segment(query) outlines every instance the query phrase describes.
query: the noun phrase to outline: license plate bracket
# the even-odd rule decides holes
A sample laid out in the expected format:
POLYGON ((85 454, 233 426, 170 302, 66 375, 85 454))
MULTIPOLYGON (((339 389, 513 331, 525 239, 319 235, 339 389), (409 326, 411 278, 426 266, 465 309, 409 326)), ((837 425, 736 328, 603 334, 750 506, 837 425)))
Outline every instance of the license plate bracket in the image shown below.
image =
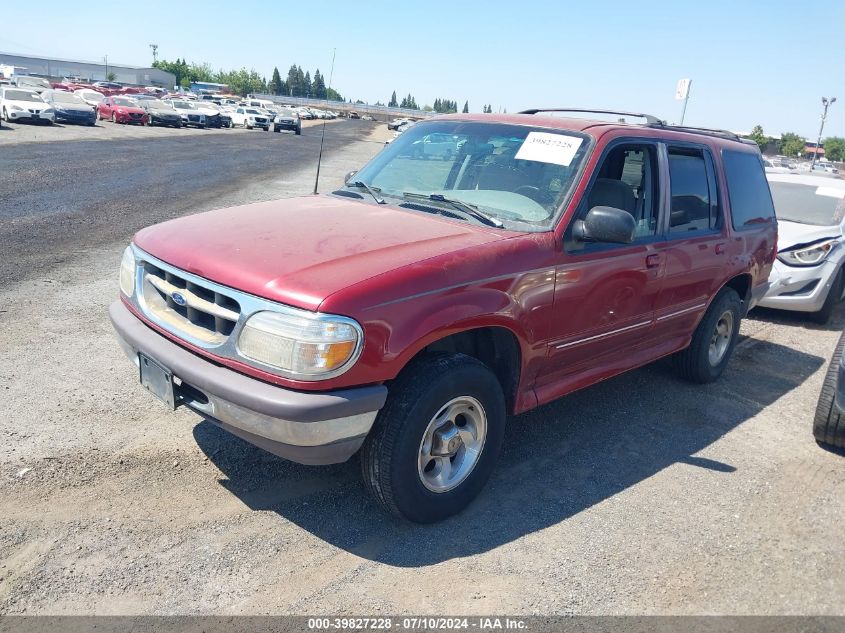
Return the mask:
POLYGON ((140 352, 139 355, 139 376, 141 384, 149 391, 163 402, 171 409, 176 409, 176 399, 172 372, 154 360, 140 352))

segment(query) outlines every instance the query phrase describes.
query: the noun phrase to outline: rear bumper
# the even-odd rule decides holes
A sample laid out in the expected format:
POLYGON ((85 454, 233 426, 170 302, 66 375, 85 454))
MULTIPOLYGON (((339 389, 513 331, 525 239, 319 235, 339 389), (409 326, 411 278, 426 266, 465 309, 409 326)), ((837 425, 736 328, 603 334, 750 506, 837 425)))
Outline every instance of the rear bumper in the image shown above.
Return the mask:
POLYGON ((109 307, 110 317, 126 354, 137 366, 138 352, 142 352, 170 370, 179 383, 176 387, 177 400, 221 427, 253 444, 289 460, 305 464, 328 464, 346 461, 360 448, 387 396, 387 388, 381 385, 325 392, 306 392, 290 390, 254 379, 207 360, 179 346, 150 328, 139 319, 119 300, 109 307))

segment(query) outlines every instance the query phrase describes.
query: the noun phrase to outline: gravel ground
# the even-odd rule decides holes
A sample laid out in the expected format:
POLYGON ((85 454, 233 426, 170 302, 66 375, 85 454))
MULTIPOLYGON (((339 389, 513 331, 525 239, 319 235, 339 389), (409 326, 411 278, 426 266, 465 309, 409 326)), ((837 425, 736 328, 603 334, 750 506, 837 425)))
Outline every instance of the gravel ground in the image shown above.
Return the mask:
MULTIPOLYGON (((742 340, 725 376, 713 385, 695 386, 679 381, 664 362, 629 373, 511 420, 500 464, 487 488, 465 513, 435 526, 405 524, 383 514, 365 495, 356 462, 321 468, 290 464, 226 434, 187 410, 168 412, 142 389, 113 337, 105 308, 117 293, 116 273, 121 251, 134 228, 173 216, 228 205, 310 192, 318 135, 309 129, 300 138, 262 133, 206 133, 202 144, 183 138, 8 145, 0 155, 0 390, 0 495, 0 614, 279 614, 283 613, 434 614, 845 614, 845 458, 818 448, 809 430, 828 357, 845 321, 842 309, 824 329, 774 312, 757 313, 743 323, 742 340)), ((378 150, 383 128, 349 120, 328 128, 324 191, 378 150)))

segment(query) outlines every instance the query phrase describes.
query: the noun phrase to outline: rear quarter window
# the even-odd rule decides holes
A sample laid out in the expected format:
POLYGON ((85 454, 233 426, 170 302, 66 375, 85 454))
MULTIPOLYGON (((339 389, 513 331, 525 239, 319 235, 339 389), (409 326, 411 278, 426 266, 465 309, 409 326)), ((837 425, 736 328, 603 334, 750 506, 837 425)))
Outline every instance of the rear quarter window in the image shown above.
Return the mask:
POLYGON ((771 195, 760 156, 755 153, 727 150, 723 150, 722 155, 728 189, 733 228, 738 230, 747 229, 774 221, 775 213, 771 195))

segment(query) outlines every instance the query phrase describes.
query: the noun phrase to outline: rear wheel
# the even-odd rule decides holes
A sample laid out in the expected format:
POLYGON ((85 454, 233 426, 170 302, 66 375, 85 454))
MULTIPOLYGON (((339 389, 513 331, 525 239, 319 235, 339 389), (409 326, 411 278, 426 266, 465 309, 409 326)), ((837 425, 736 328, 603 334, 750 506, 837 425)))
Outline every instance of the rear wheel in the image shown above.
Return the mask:
POLYGON ((835 404, 835 398, 837 390, 839 370, 845 348, 845 333, 843 333, 837 343, 821 389, 814 418, 813 429, 813 434, 818 443, 829 446, 845 449, 845 417, 840 414, 835 404))
POLYGON ((362 475, 368 490, 383 507, 395 515, 420 523, 436 522, 461 511, 474 499, 486 483, 496 463, 503 439, 506 415, 504 397, 497 378, 486 365, 467 355, 438 353, 423 356, 412 362, 392 384, 389 396, 361 450, 362 475))
POLYGON ((112 113, 111 120, 111 122, 116 124, 117 122, 116 114, 114 113, 112 113))
POLYGON ((843 292, 843 284, 845 284, 845 279, 841 268, 835 277, 822 308, 818 311, 809 315, 809 318, 813 321, 820 324, 826 324, 830 318, 833 310, 841 299, 843 292))
POLYGON ((741 301, 736 291, 731 288, 723 288, 714 299, 695 331, 689 347, 674 356, 675 367, 684 378, 692 382, 703 383, 711 382, 719 377, 728 363, 738 338, 741 316, 741 301))

